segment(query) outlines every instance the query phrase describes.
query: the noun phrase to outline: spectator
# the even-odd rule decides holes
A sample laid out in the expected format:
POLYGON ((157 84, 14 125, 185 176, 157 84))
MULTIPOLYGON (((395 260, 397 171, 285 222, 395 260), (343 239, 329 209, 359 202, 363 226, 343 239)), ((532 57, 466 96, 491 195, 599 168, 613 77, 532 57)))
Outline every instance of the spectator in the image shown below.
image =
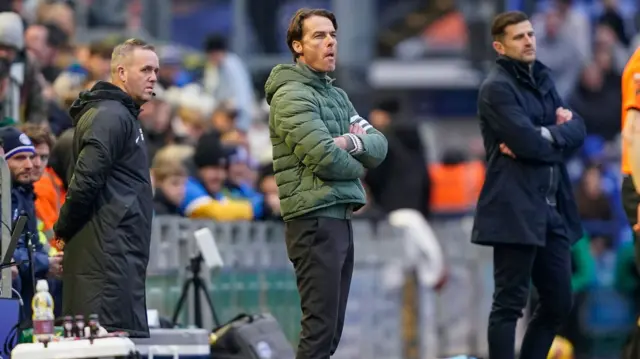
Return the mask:
MULTIPOLYGON (((29 242, 36 251, 32 254, 35 279, 46 279, 48 275, 59 276, 62 268, 60 256, 49 259, 47 251, 38 238, 37 219, 35 212, 35 201, 33 189, 35 148, 29 138, 23 133, 13 127, 8 127, 1 130, 0 135, 4 144, 5 157, 11 173, 12 181, 11 199, 12 203, 12 220, 15 221, 21 215, 27 215, 27 222, 23 233, 19 240, 14 256, 15 261, 22 262, 19 268, 19 276, 14 285, 21 295, 24 302, 29 304, 34 293, 35 283, 31 283, 31 274, 29 261, 29 242)), ((27 319, 31 317, 31 309, 30 305, 24 305, 24 313, 27 319)))
POLYGON ((368 171, 364 180, 369 187, 374 200, 384 211, 389 212, 397 209, 408 208, 417 210, 425 216, 430 215, 429 202, 431 181, 427 171, 425 149, 419 134, 418 127, 411 123, 398 123, 393 121, 393 117, 399 113, 399 103, 394 100, 379 103, 370 114, 370 123, 384 134, 388 142, 388 149, 387 156, 377 168, 368 171))
POLYGON ((37 8, 36 22, 41 23, 53 23, 63 30, 67 37, 71 40, 73 39, 76 31, 75 14, 73 9, 68 2, 62 2, 58 1, 52 2, 49 1, 40 3, 42 4, 37 8))
MULTIPOLYGON (((55 139, 49 130, 46 126, 29 124, 22 127, 22 131, 28 136, 34 145, 36 150, 36 156, 34 162, 34 192, 36 196, 35 204, 36 216, 42 223, 44 233, 50 241, 53 237, 52 226, 57 220, 59 211, 65 199, 66 191, 62 180, 49 165, 49 160, 55 144, 55 139)), ((70 142, 69 146, 64 150, 71 151, 70 142)))
POLYGON ((563 21, 559 10, 553 7, 545 14, 544 31, 538 34, 536 53, 539 60, 551 69, 558 93, 563 98, 567 98, 573 89, 577 81, 584 57, 577 46, 574 35, 569 36, 562 31, 563 21))
POLYGON ((207 218, 222 221, 247 220, 253 219, 254 213, 250 201, 236 201, 225 199, 222 193, 223 186, 227 178, 227 168, 228 160, 227 155, 219 140, 219 136, 215 133, 207 133, 199 139, 194 152, 193 161, 194 169, 186 184, 185 197, 180 207, 180 212, 189 217, 198 218, 207 218))
POLYGON ((258 182, 258 189, 264 197, 264 211, 262 219, 265 220, 282 220, 280 209, 280 201, 272 163, 267 163, 260 167, 258 182))
POLYGON ((184 201, 185 191, 185 185, 188 173, 186 168, 185 161, 192 156, 194 150, 191 146, 179 145, 169 145, 158 151, 153 160, 151 168, 154 187, 155 191, 154 196, 154 205, 155 215, 181 215, 179 206, 184 201))
POLYGON ((160 85, 165 88, 169 88, 174 86, 181 87, 185 84, 180 79, 180 75, 182 74, 183 54, 176 46, 166 46, 159 49, 160 69, 158 80, 160 85))
POLYGON ((245 147, 239 146, 229 147, 227 178, 225 182, 225 186, 222 191, 223 195, 227 198, 238 200, 250 201, 253 206, 253 211, 254 219, 262 218, 263 213, 264 197, 254 188, 255 182, 255 177, 253 174, 252 164, 248 152, 245 147))
POLYGON ((0 13, 0 57, 8 60, 11 65, 11 81, 4 100, 4 115, 17 123, 23 121, 40 123, 47 120, 47 107, 42 88, 44 80, 34 60, 25 53, 23 33, 24 29, 22 20, 17 14, 10 12, 0 13))
POLYGON ((484 164, 477 160, 472 160, 466 150, 463 148, 452 147, 444 150, 440 160, 429 165, 429 173, 431 182, 430 205, 430 209, 434 214, 455 215, 461 216, 472 212, 475 207, 485 179, 485 168, 484 164))
POLYGON ((595 38, 594 53, 604 52, 610 54, 612 58, 612 65, 613 71, 617 74, 622 74, 627 61, 629 58, 629 52, 617 39, 615 32, 608 26, 604 24, 598 24, 595 29, 595 38))
POLYGON ((59 178, 62 183, 62 188, 66 192, 71 175, 71 171, 73 164, 73 154, 72 150, 74 129, 68 129, 61 134, 57 139, 56 143, 52 150, 51 156, 49 163, 52 172, 59 178))
POLYGON ((598 135, 609 141, 619 135, 621 129, 620 125, 621 111, 621 76, 615 73, 611 66, 611 54, 599 50, 595 57, 600 60, 587 65, 582 71, 580 82, 568 100, 572 108, 583 117, 588 135, 598 135))
POLYGON ((614 213, 611 200, 604 192, 602 188, 602 176, 601 169, 597 166, 590 166, 584 172, 581 180, 578 186, 575 190, 575 196, 580 217, 583 221, 583 225, 588 234, 593 237, 600 236, 611 238, 617 237, 617 223, 614 219, 614 213))
POLYGON ((183 141, 183 138, 176 136, 172 129, 175 119, 175 112, 171 105, 164 99, 164 89, 156 83, 156 95, 153 99, 142 106, 142 111, 138 118, 141 122, 145 136, 145 140, 150 158, 154 158, 156 153, 164 146, 170 144, 180 144, 188 141, 183 141))
MULTIPOLYGON (((33 163, 32 180, 34 184, 35 206, 35 213, 38 220, 38 239, 49 256, 51 261, 55 263, 61 261, 62 254, 58 252, 56 248, 50 245, 53 235, 52 227, 55 220, 49 223, 49 227, 45 228, 45 224, 42 220, 43 209, 48 205, 45 201, 46 197, 39 195, 35 189, 37 183, 40 183, 45 173, 49 176, 49 172, 45 172, 48 167, 48 163, 50 156, 50 151, 56 140, 46 125, 28 124, 21 126, 21 131, 29 137, 35 148, 35 155, 33 159, 33 163)), ((48 278, 49 290, 53 297, 55 302, 54 309, 55 315, 58 316, 62 313, 62 281, 58 278, 48 278)), ((48 220, 56 219, 59 208, 54 213, 48 213, 48 220)), ((63 201, 58 197, 58 203, 63 201)), ((60 195, 57 193, 52 196, 60 195)))
POLYGON ((208 60, 204 73, 203 83, 206 91, 210 93, 219 101, 230 101, 238 111, 238 115, 236 121, 236 128, 243 132, 247 132, 251 124, 253 116, 253 108, 255 100, 250 75, 245 65, 239 57, 228 50, 226 40, 220 36, 212 35, 207 38, 204 47, 208 60))
POLYGON ((598 23, 603 24, 611 28, 616 35, 617 40, 627 48, 630 44, 630 39, 626 27, 625 21, 620 14, 617 7, 619 1, 615 0, 603 0, 602 3, 604 7, 604 11, 602 15, 601 14, 598 20, 598 23))
POLYGON ((200 109, 184 106, 179 106, 177 113, 178 120, 173 129, 180 138, 187 143, 195 145, 199 139, 208 129, 208 125, 205 117, 200 109))
POLYGON ((80 91, 86 88, 89 83, 102 80, 108 80, 110 73, 110 62, 113 49, 113 45, 104 41, 100 41, 90 44, 88 60, 76 62, 72 64, 56 78, 53 87, 56 97, 63 103, 65 107, 69 107, 72 101, 77 98, 80 91))
POLYGON ((236 120, 239 113, 228 103, 222 103, 213 113, 211 117, 211 122, 214 129, 222 136, 232 132, 236 131, 236 120))
POLYGON ((29 26, 25 34, 25 42, 28 50, 38 63, 45 79, 49 84, 53 83, 61 71, 57 64, 59 51, 67 42, 67 36, 57 25, 49 23, 47 24, 36 24, 29 26))
MULTIPOLYGON (((552 0, 552 9, 558 13, 561 26, 560 32, 564 37, 572 39, 576 46, 578 51, 582 58, 589 59, 592 53, 590 20, 581 10, 574 6, 574 0, 552 0)), ((545 14, 541 14, 535 16, 532 20, 535 29, 538 34, 544 33, 545 24, 547 19, 545 14)))
POLYGON ((612 213, 608 198, 606 197, 601 188, 601 175, 599 167, 595 166, 591 166, 585 170, 579 185, 576 189, 576 203, 577 201, 580 217, 584 220, 610 220, 612 217, 612 213))
POLYGON ((202 86, 194 83, 181 88, 174 87, 167 89, 164 93, 164 100, 173 105, 176 109, 177 116, 171 120, 171 130, 173 134, 173 138, 181 143, 187 143, 195 145, 200 137, 204 133, 211 127, 208 120, 215 107, 216 103, 215 99, 210 95, 203 92, 202 86))
POLYGON ((2 127, 13 124, 13 120, 9 118, 4 116, 4 111, 5 99, 7 98, 7 94, 9 90, 10 84, 10 78, 9 80, 11 64, 10 64, 9 60, 0 57, 0 127, 2 127))

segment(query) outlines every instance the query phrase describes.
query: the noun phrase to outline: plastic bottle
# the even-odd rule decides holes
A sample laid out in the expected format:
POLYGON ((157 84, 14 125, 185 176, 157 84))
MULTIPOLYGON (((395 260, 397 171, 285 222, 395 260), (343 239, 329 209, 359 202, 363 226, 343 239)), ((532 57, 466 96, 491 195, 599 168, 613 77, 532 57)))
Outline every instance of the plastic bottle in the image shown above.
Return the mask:
POLYGON ((54 302, 53 298, 49 292, 48 284, 46 280, 42 279, 37 281, 36 288, 36 292, 32 300, 32 309, 33 313, 32 317, 33 323, 33 334, 34 342, 38 342, 47 343, 53 341, 54 331, 54 302))
POLYGON ((64 338, 73 338, 74 336, 73 327, 74 329, 73 317, 71 316, 65 316, 64 319, 63 327, 64 331, 64 338))

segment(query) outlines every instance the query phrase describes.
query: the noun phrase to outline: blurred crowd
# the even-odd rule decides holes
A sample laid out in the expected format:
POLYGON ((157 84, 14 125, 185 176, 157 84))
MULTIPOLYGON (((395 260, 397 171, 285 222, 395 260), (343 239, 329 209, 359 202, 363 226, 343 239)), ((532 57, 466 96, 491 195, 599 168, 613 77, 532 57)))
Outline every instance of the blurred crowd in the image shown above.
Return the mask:
MULTIPOLYGON (((201 45, 197 60, 192 60, 189 53, 174 44, 156 44, 161 66, 154 99, 143 105, 140 117, 148 150, 155 195, 155 215, 173 215, 222 221, 241 220, 280 220, 280 207, 271 161, 271 148, 268 126, 268 108, 261 91, 255 91, 251 74, 241 58, 229 50, 227 38, 220 34, 209 34, 201 45)), ((80 92, 91 88, 96 82, 109 80, 111 51, 116 44, 124 40, 118 36, 108 36, 87 44, 76 42, 75 14, 72 2, 56 1, 43 1, 27 15, 21 1, 8 1, 0 15, 0 59, 2 80, 0 99, 3 115, 1 126, 32 126, 26 133, 40 150, 42 173, 47 173, 37 181, 49 183, 47 194, 35 192, 38 199, 51 198, 46 218, 41 217, 45 231, 50 230, 62 202, 69 177, 70 149, 73 129, 67 110, 80 92), (47 136, 33 135, 35 130, 44 132, 47 136)), ((423 143, 412 126, 397 126, 392 119, 399 110, 397 101, 389 100, 378 103, 370 114, 370 121, 390 137, 389 159, 374 173, 369 173, 365 180, 372 199, 357 215, 381 220, 387 212, 399 208, 414 208, 428 215, 429 184, 423 143), (397 192, 413 189, 417 196, 407 197, 397 192)))
MULTIPOLYGON (((194 57, 176 44, 156 44, 161 66, 155 99, 145 104, 140 117, 148 150, 154 190, 156 215, 173 215, 222 221, 247 220, 281 220, 278 194, 272 168, 267 105, 243 59, 231 52, 226 31, 207 35, 194 57)), ((620 172, 621 72, 631 53, 640 45, 640 16, 634 10, 637 4, 613 0, 556 0, 540 2, 533 19, 538 41, 537 57, 553 71, 557 88, 571 108, 585 119, 589 136, 581 152, 569 164, 586 236, 575 249, 574 288, 578 294, 595 288, 604 291, 611 289, 637 298, 640 282, 633 265, 631 234, 620 205, 620 172)), ((22 1, 0 1, 0 127, 17 126, 32 140, 38 154, 32 164, 36 211, 45 243, 63 202, 71 159, 72 124, 67 109, 80 92, 91 88, 98 81, 109 80, 111 51, 124 38, 110 36, 87 43, 78 43, 73 3, 64 1, 37 1, 37 7, 25 9, 22 1)), ((472 209, 484 176, 482 161, 474 161, 466 151, 446 150, 440 160, 427 164, 427 147, 416 124, 399 120, 401 110, 398 101, 389 99, 376 103, 365 117, 389 139, 388 157, 381 166, 363 178, 369 201, 356 216, 381 221, 391 210, 412 207, 431 219, 440 214, 465 215, 472 209)), ((449 1, 437 1, 422 9, 413 10, 413 21, 405 21, 404 15, 389 20, 378 40, 382 53, 411 58, 424 53, 424 48, 464 48, 468 41, 464 17, 449 1)), ((591 332, 603 326, 627 327, 629 315, 591 316, 591 308, 637 311, 638 303, 631 303, 624 297, 591 296, 581 316, 580 332, 588 321, 591 332)), ((408 14, 400 9, 409 2, 382 1, 386 14, 408 14)), ((11 168, 14 178, 25 168, 11 168)))

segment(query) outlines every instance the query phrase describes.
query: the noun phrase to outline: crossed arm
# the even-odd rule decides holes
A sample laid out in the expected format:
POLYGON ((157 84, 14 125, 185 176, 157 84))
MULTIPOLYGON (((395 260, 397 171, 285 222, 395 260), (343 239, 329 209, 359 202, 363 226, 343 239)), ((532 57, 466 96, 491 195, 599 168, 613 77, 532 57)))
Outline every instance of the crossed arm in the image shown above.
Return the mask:
POLYGON ((274 121, 274 127, 279 137, 283 139, 286 146, 292 150, 295 157, 321 179, 326 180, 351 180, 363 177, 365 170, 363 165, 345 150, 337 145, 319 114, 319 110, 313 100, 303 91, 282 91, 275 96, 271 103, 275 110, 274 121))
MULTIPOLYGON (((333 138, 321 118, 316 104, 303 91, 284 91, 276 95, 272 102, 275 110, 274 122, 276 130, 287 146, 293 150, 293 154, 307 167, 311 169, 321 180, 348 180, 360 178, 365 174, 365 168, 376 168, 385 158, 387 151, 387 141, 385 137, 365 120, 355 115, 351 117, 351 125, 358 124, 364 132, 360 131, 333 138)), ((353 107, 349 101, 350 112, 355 113, 353 107)))
POLYGON ((571 151, 581 146, 585 136, 585 127, 581 119, 562 107, 556 111, 557 124, 541 128, 536 128, 524 110, 519 104, 512 89, 505 83, 495 83, 487 84, 481 88, 479 99, 479 114, 502 142, 500 148, 502 153, 522 159, 540 163, 559 163, 563 161, 566 151, 571 151))
POLYGON ((337 89, 341 94, 348 104, 349 108, 350 133, 344 135, 356 148, 349 152, 367 169, 373 169, 380 165, 386 157, 388 149, 388 143, 386 138, 381 132, 376 129, 366 120, 359 115, 343 90, 337 89))

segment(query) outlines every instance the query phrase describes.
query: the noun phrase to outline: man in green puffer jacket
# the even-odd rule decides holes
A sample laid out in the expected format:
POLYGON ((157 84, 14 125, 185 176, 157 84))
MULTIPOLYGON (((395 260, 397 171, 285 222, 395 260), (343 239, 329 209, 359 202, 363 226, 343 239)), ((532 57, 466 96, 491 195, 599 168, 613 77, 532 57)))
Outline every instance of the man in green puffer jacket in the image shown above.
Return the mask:
POLYGON ((354 249, 351 222, 352 213, 366 203, 365 193, 360 180, 366 169, 377 167, 387 155, 387 142, 384 136, 358 115, 344 91, 334 86, 326 73, 334 71, 337 51, 335 17, 330 11, 301 9, 292 18, 287 34, 287 42, 294 57, 295 64, 275 66, 266 84, 265 90, 270 109, 270 134, 273 147, 273 164, 280 197, 282 216, 286 223, 285 234, 288 255, 295 268, 303 313, 302 328, 296 359, 326 359, 336 351, 341 335, 353 268, 354 249))

